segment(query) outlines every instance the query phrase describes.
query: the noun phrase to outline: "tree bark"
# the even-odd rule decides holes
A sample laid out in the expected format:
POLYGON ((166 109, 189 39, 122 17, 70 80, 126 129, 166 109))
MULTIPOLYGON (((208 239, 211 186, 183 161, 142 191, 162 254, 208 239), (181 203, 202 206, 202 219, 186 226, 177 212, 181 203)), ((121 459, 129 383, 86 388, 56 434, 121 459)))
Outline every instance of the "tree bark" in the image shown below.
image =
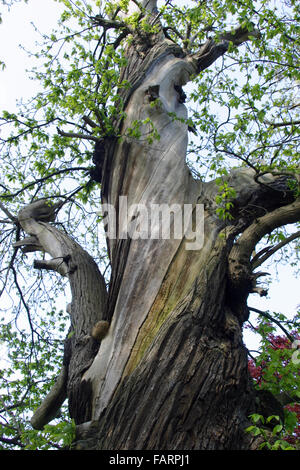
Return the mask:
MULTIPOLYGON (((251 449, 251 440, 245 432, 249 414, 256 410, 255 396, 247 366, 247 352, 242 340, 242 324, 248 318, 247 297, 254 290, 259 273, 253 273, 251 254, 253 248, 263 235, 282 224, 298 220, 300 213, 299 203, 288 189, 287 178, 268 174, 256 182, 254 170, 248 169, 234 170, 226 179, 236 192, 232 211, 233 219, 221 221, 216 214, 217 182, 204 183, 194 180, 186 164, 186 151, 188 140, 187 112, 181 89, 193 76, 206 68, 226 52, 229 43, 226 32, 217 43, 211 39, 201 46, 198 54, 190 55, 164 36, 162 28, 155 34, 136 33, 126 51, 127 63, 120 76, 132 84, 129 90, 119 90, 127 117, 116 124, 116 132, 122 135, 121 139, 109 137, 103 140, 100 155, 102 203, 111 205, 116 211, 116 238, 107 238, 112 272, 107 301, 103 282, 92 261, 76 249, 72 259, 76 266, 87 265, 87 270, 64 271, 73 281, 71 315, 76 337, 69 352, 67 392, 70 412, 77 425, 77 436, 73 447, 77 449, 251 449), (193 207, 193 230, 203 231, 203 244, 196 250, 190 249, 191 243, 184 234, 181 238, 159 239, 131 239, 123 236, 127 221, 123 216, 120 196, 127 198, 128 209, 138 203, 150 212, 153 204, 177 205, 182 211, 187 203, 193 207), (88 332, 100 318, 110 322, 109 331, 98 346, 88 332), (196 227, 196 204, 203 208, 204 226, 196 227), (135 139, 130 136, 135 121, 139 119, 141 138, 135 139), (160 136, 159 140, 149 140, 153 126, 160 136), (90 292, 88 300, 82 301, 83 292, 90 292), (90 304, 102 306, 100 310, 91 310, 90 304)), ((248 34, 240 27, 230 39, 238 45, 247 40, 248 34)), ((158 25, 154 1, 147 18, 158 25)), ((108 229, 113 222, 109 213, 106 218, 108 229)), ((138 218, 136 212, 130 219, 138 218)), ((35 233, 23 227, 31 235, 35 233)))

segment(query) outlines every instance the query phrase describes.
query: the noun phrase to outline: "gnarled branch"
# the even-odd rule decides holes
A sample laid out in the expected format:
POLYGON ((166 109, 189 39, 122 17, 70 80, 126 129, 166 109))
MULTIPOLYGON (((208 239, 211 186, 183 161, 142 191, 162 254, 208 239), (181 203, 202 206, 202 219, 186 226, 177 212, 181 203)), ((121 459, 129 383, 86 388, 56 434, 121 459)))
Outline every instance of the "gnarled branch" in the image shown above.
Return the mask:
POLYGON ((280 207, 255 220, 244 232, 234 245, 229 256, 229 261, 231 265, 240 262, 249 262, 252 253, 256 245, 263 237, 263 236, 277 228, 284 225, 296 222, 300 219, 300 199, 298 199, 289 205, 280 207))
POLYGON ((77 243, 64 233, 49 224, 55 220, 57 211, 62 202, 50 206, 44 198, 27 205, 18 213, 18 221, 25 232, 31 235, 23 240, 16 243, 17 247, 24 246, 33 251, 41 249, 52 256, 52 260, 36 260, 33 266, 39 269, 47 269, 54 270, 69 278, 72 295, 72 302, 68 309, 71 319, 71 326, 72 334, 65 343, 65 354, 63 366, 56 383, 34 414, 31 421, 33 427, 40 429, 57 415, 58 410, 68 394, 69 398, 69 405, 72 417, 81 411, 72 410, 72 398, 70 404, 70 396, 74 397, 79 393, 83 371, 78 369, 78 364, 87 367, 99 348, 91 334, 94 324, 103 318, 105 312, 107 294, 104 279, 93 259, 77 243))
POLYGON ((235 46, 239 46, 250 39, 252 37, 260 38, 260 32, 254 28, 251 32, 247 28, 241 27, 235 28, 235 30, 221 34, 214 39, 209 39, 205 42, 197 53, 190 56, 192 60, 196 65, 198 73, 207 68, 213 63, 220 57, 226 53, 231 42, 235 46))
POLYGON ((245 321, 248 317, 249 312, 246 304, 246 300, 250 292, 256 292, 262 295, 266 295, 266 290, 256 286, 256 279, 263 273, 253 273, 253 267, 250 260, 253 251, 257 243, 268 233, 272 232, 276 228, 291 223, 297 222, 300 218, 300 197, 293 202, 287 205, 278 208, 258 218, 247 228, 244 231, 240 237, 234 244, 229 255, 228 260, 229 294, 230 301, 237 314, 241 321, 245 321))

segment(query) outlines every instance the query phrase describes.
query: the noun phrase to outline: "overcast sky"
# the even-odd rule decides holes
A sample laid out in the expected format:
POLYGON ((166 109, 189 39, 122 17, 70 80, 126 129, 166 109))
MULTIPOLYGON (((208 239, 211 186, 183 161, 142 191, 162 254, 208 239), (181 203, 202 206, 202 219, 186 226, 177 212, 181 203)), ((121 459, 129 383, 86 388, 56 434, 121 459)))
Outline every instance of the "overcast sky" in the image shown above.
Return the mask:
MULTIPOLYGON (((37 92, 38 83, 29 79, 26 70, 31 68, 35 63, 18 45, 22 45, 25 49, 34 50, 35 42, 41 40, 31 24, 32 21, 41 32, 48 32, 55 26, 58 15, 59 4, 51 0, 29 0, 28 4, 21 3, 13 6, 9 12, 1 4, 2 22, 0 29, 0 60, 6 63, 6 69, 0 73, 0 110, 15 111, 16 100, 28 98, 37 92)), ((283 266, 280 270, 280 278, 279 282, 275 280, 269 290, 269 298, 261 298, 257 295, 251 295, 248 304, 262 310, 279 311, 289 316, 294 314, 300 302, 299 283, 289 266, 283 266)), ((268 266, 263 266, 262 271, 268 271, 268 266)))
POLYGON ((31 68, 33 64, 33 60, 20 48, 23 47, 28 50, 34 50, 33 45, 41 39, 31 23, 33 22, 42 32, 51 30, 55 25, 59 10, 58 3, 51 0, 29 0, 28 5, 23 2, 17 3, 8 11, 7 7, 0 5, 2 20, 0 27, 0 60, 6 64, 6 69, 0 73, 0 106, 1 110, 6 109, 11 110, 15 105, 16 99, 29 97, 36 91, 37 83, 29 79, 26 70, 31 68))

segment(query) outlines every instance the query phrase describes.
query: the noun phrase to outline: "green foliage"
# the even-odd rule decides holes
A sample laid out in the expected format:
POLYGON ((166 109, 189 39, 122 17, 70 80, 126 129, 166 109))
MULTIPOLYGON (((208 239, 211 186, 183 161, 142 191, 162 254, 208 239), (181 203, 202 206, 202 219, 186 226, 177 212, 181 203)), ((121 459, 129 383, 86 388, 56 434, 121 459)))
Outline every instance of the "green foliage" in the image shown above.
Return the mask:
POLYGON ((46 425, 42 432, 31 429, 27 429, 23 431, 21 437, 21 441, 24 446, 24 450, 53 450, 53 448, 65 449, 69 449, 75 437, 75 425, 73 421, 69 422, 62 421, 55 425, 46 425))
POLYGON ((236 193, 234 189, 230 187, 227 181, 224 181, 220 178, 216 180, 218 184, 218 194, 215 199, 217 206, 216 212, 218 216, 221 220, 231 220, 234 218, 231 213, 231 209, 233 208, 234 204, 234 198, 236 197, 236 193))
POLYGON ((160 140, 160 136, 158 132, 150 118, 147 118, 143 120, 134 120, 131 127, 126 129, 126 136, 133 139, 144 140, 146 139, 147 142, 150 146, 154 140, 160 140), (146 131, 143 133, 143 129, 146 131))
MULTIPOLYGON (((68 447, 72 439, 74 427, 68 416, 68 412, 65 406, 61 410, 60 421, 50 426, 46 426, 43 431, 36 431, 31 428, 29 421, 33 410, 39 406, 42 398, 47 394, 53 385, 60 369, 62 360, 62 347, 68 320, 65 312, 54 310, 50 312, 45 311, 34 314, 33 310, 30 311, 30 321, 34 330, 24 327, 25 323, 12 313, 12 320, 8 322, 7 319, 1 318, 0 341, 1 355, 2 359, 0 376, 1 380, 0 403, 0 448, 5 449, 13 447, 32 450, 68 447), (56 354, 52 354, 55 349, 56 354)), ((27 308, 31 305, 29 301, 27 308)))
POLYGON ((249 362, 249 369, 254 381, 255 388, 258 390, 267 390, 280 401, 286 402, 284 409, 283 423, 277 416, 264 417, 258 414, 252 414, 251 419, 254 424, 247 430, 256 436, 262 436, 265 438, 263 445, 272 450, 297 448, 299 447, 300 427, 300 398, 299 363, 295 354, 297 341, 299 337, 299 314, 295 316, 292 320, 287 320, 284 314, 273 312, 271 317, 286 331, 286 335, 278 335, 276 324, 271 322, 269 318, 263 317, 259 319, 258 326, 253 329, 260 337, 260 342, 259 353, 255 358, 251 358, 249 362), (270 423, 274 425, 272 434, 263 428, 270 423), (293 342, 287 335, 296 338, 293 342), (273 418, 278 422, 275 426, 273 418))
MULTIPOLYGON (((299 71, 297 64, 299 57, 299 6, 294 2, 273 2, 265 0, 257 7, 256 2, 213 2, 214 16, 206 2, 200 2, 195 8, 187 9, 186 21, 191 18, 191 38, 195 33, 197 38, 193 44, 192 50, 213 31, 224 31, 224 25, 228 25, 227 30, 239 24, 249 27, 254 24, 261 36, 238 48, 232 48, 228 55, 196 78, 196 87, 190 92, 190 98, 195 103, 191 110, 191 117, 199 131, 199 138, 192 146, 193 151, 198 154, 199 171, 203 174, 215 175, 218 169, 243 163, 254 168, 257 172, 278 169, 295 171, 299 164, 299 154, 297 143, 299 136, 299 110, 296 90, 299 86, 299 71), (196 27, 200 18, 203 28, 196 27), (284 125, 289 122, 296 124, 284 125)), ((178 30, 181 22, 179 12, 173 27, 178 30)), ((181 36, 185 27, 182 23, 181 36)))
MULTIPOLYGON (((271 323, 266 317, 260 321, 256 330, 260 337, 260 355, 255 359, 256 367, 260 368, 261 377, 256 381, 260 387, 266 388, 277 396, 283 390, 287 391, 292 394, 300 394, 300 386, 298 378, 299 370, 299 364, 292 360, 294 352, 293 343, 285 336, 278 336, 275 334, 276 330, 276 325, 271 323)), ((286 322, 286 317, 282 314, 276 314, 276 312, 271 316, 282 323, 286 322)), ((292 322, 297 323, 297 315, 292 322)))
POLYGON ((280 422, 279 416, 269 416, 266 420, 262 415, 256 414, 252 414, 250 417, 254 424, 248 427, 246 431, 256 437, 260 436, 262 438, 262 442, 259 446, 259 450, 265 449, 266 450, 295 450, 297 449, 282 438, 283 434, 284 427, 280 422), (274 420, 278 422, 273 428, 271 432, 262 426, 266 423, 267 424, 274 420))
MULTIPOLYGON (((31 101, 19 104, 18 113, 3 109, 0 121, 1 170, 0 179, 0 201, 7 208, 1 236, 1 295, 8 307, 4 307, 0 336, 5 366, 1 371, 0 435, 3 448, 46 449, 68 447, 72 439, 74 428, 64 407, 60 418, 40 432, 31 430, 29 418, 53 384, 61 366, 63 341, 68 331, 68 321, 62 305, 57 306, 57 299, 66 298, 70 294, 61 279, 49 274, 34 275, 29 267, 31 258, 11 246, 21 235, 13 220, 21 206, 35 198, 62 199, 66 204, 59 213, 58 224, 86 248, 104 270, 107 265, 106 251, 101 242, 102 232, 98 229, 99 185, 89 179, 95 139, 110 137, 124 138, 118 125, 125 116, 122 96, 131 86, 119 71, 126 65, 125 44, 132 39, 125 26, 147 39, 157 32, 157 25, 149 23, 145 15, 134 14, 124 20, 120 13, 128 10, 128 0, 116 2, 57 0, 52 7, 61 11, 57 27, 52 33, 41 34, 39 47, 30 54, 35 65, 30 75, 40 90, 31 101), (94 19, 100 13, 101 17, 123 22, 122 29, 104 28, 94 19), (95 124, 91 127, 82 119, 85 115, 95 124)), ((217 214, 222 220, 231 220, 235 194, 226 179, 229 168, 242 165, 250 167, 257 173, 271 171, 295 173, 299 168, 299 127, 295 124, 299 118, 297 91, 299 84, 299 4, 293 1, 247 0, 237 2, 212 0, 206 1, 190 0, 175 7, 173 2, 165 2, 158 14, 168 38, 182 46, 187 53, 196 53, 209 37, 222 37, 223 31, 233 31, 238 25, 253 31, 253 25, 260 30, 260 37, 255 36, 240 48, 230 45, 228 53, 211 67, 194 78, 193 86, 186 90, 189 95, 189 119, 183 119, 172 113, 169 117, 198 130, 198 137, 190 139, 188 155, 191 168, 207 182, 216 177, 219 190, 216 198, 217 214)), ((268 363, 263 376, 264 386, 275 392, 282 388, 295 390, 295 370, 291 364, 292 350, 270 350, 262 339, 260 364, 268 363)), ((159 137, 152 120, 137 120, 125 132, 126 138, 143 139, 148 145, 157 144, 159 137)), ((260 324, 260 333, 264 339, 271 333, 269 323, 260 324)), ((280 437, 283 431, 278 424, 272 437, 280 437)), ((14 0, 1 0, 2 5, 13 6, 14 0)), ((269 237, 280 239, 283 234, 278 231, 269 237)), ((292 412, 286 420, 292 427, 292 412)), ((158 99, 150 106, 160 106, 158 99)), ((271 443, 279 448, 283 443, 271 443)))

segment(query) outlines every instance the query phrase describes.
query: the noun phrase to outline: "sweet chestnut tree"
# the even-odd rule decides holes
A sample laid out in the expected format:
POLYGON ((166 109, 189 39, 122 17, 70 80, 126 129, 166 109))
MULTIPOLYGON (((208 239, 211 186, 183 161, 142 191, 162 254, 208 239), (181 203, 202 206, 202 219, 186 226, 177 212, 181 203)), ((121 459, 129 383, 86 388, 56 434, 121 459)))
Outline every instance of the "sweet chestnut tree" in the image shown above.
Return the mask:
MULTIPOLYGON (((2 371, 1 402, 2 447, 51 448, 71 445, 72 449, 161 449, 244 450, 260 448, 261 436, 247 433, 251 414, 262 414, 263 407, 248 367, 248 353, 243 340, 243 328, 249 317, 248 294, 267 295, 267 288, 258 282, 269 275, 260 266, 281 253, 296 263, 300 213, 299 184, 299 103, 297 97, 299 74, 299 3, 293 0, 227 1, 164 0, 76 1, 53 1, 53 9, 62 8, 57 30, 42 36, 42 43, 32 56, 41 62, 32 72, 40 89, 32 100, 20 105, 18 114, 5 109, 1 118, 1 257, 1 293, 5 312, 1 335, 8 367, 2 371), (187 221, 189 230, 177 230, 187 221), (152 208, 160 209, 154 218, 152 208)), ((297 385, 292 384, 291 402, 298 400, 297 385)), ((273 393, 269 403, 279 402, 273 393)), ((278 414, 268 407, 267 415, 278 414)))

